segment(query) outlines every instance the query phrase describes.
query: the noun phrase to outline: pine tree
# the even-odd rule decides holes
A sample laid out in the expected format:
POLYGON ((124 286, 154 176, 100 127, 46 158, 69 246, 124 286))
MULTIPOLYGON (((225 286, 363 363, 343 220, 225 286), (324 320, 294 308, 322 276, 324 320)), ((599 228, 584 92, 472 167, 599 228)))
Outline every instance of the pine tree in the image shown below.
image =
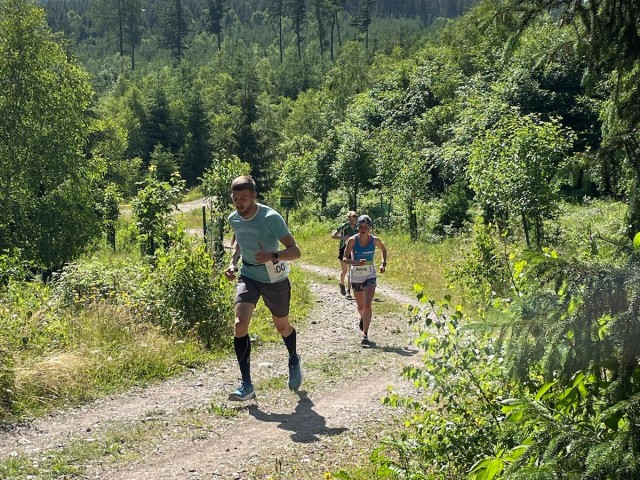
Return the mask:
POLYGON ((184 50, 187 48, 185 44, 185 39, 188 33, 186 14, 182 4, 182 0, 171 0, 167 6, 160 19, 160 36, 159 45, 163 48, 167 48, 177 64, 180 62, 184 54, 184 50))
POLYGON ((304 26, 306 19, 306 0, 288 0, 287 5, 289 14, 293 20, 294 24, 294 28, 296 35, 296 41, 298 58, 302 60, 302 43, 304 40, 303 35, 304 26))
POLYGON ((218 51, 222 50, 221 49, 222 21, 225 11, 224 5, 226 0, 208 0, 208 7, 205 18, 206 22, 206 29, 217 37, 217 41, 218 51))

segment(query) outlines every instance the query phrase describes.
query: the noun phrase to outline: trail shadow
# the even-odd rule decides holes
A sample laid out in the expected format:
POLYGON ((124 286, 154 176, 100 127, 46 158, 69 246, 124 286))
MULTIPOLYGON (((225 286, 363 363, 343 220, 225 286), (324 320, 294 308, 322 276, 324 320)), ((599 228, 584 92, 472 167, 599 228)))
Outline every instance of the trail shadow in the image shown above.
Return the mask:
POLYGON ((401 356, 408 357, 413 356, 419 353, 419 349, 411 348, 407 346, 402 347, 389 345, 380 345, 370 340, 371 349, 376 349, 385 352, 395 353, 401 356))
POLYGON ((248 408, 249 413, 255 418, 260 421, 269 422, 279 422, 278 428, 292 432, 290 436, 294 442, 303 443, 312 443, 320 440, 319 435, 338 435, 348 430, 347 428, 327 428, 325 418, 313 410, 314 404, 304 391, 297 392, 299 400, 293 413, 287 414, 280 414, 268 413, 261 411, 257 405, 250 405, 248 408))

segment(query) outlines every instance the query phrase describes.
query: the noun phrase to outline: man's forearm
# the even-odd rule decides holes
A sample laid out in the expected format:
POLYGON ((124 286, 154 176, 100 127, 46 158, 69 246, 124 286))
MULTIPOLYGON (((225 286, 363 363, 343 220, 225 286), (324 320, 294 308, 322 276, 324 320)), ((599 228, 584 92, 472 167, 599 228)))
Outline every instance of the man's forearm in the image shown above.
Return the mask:
POLYGON ((299 248, 297 245, 293 245, 277 252, 279 260, 287 260, 287 261, 299 259, 301 257, 301 253, 299 248))

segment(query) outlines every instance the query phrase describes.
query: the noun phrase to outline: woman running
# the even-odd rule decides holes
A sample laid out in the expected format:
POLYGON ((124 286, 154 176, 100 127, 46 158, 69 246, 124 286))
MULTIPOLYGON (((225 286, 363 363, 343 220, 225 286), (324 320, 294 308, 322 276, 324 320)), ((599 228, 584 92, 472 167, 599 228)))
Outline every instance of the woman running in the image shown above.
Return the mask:
POLYGON ((377 283, 377 273, 374 259, 376 247, 380 249, 382 256, 382 262, 379 269, 380 273, 384 273, 387 265, 387 250, 384 244, 378 237, 371 234, 372 224, 371 218, 366 215, 360 215, 357 220, 358 233, 348 239, 342 261, 351 267, 351 286, 355 297, 360 318, 360 328, 363 336, 361 342, 363 349, 371 346, 368 337, 369 328, 372 317, 372 305, 377 283))

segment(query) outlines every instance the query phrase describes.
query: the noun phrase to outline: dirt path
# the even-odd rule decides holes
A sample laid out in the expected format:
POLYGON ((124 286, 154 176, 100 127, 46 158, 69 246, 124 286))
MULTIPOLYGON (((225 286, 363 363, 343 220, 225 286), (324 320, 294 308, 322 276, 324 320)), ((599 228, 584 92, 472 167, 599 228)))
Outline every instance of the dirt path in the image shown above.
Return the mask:
MULTIPOLYGON (((375 347, 368 350, 360 348, 355 303, 337 294, 337 286, 314 282, 310 284, 317 303, 306 323, 297 327, 305 377, 302 391, 296 394, 286 389, 286 351, 282 345, 261 345, 256 342, 252 354, 252 367, 257 395, 256 400, 240 404, 226 400, 228 393, 239 379, 235 359, 229 359, 167 382, 105 398, 72 411, 60 412, 0 434, 0 459, 25 456, 34 461, 83 443, 100 442, 112 432, 142 432, 141 439, 132 447, 85 459, 77 466, 80 472, 63 478, 102 479, 227 479, 240 480, 276 478, 300 480, 322 478, 323 473, 341 466, 367 463, 371 447, 377 445, 381 437, 393 428, 400 412, 384 407, 380 401, 390 385, 403 392, 413 392, 413 387, 399 375, 403 365, 420 363, 420 356, 411 342, 415 335, 409 328, 400 308, 389 308, 392 303, 408 304, 412 300, 381 285, 374 309, 374 318, 370 335, 375 347)), ((333 277, 337 272, 318 267, 302 266, 314 273, 333 277)), ((25 476, 12 478, 41 478, 25 476)))

